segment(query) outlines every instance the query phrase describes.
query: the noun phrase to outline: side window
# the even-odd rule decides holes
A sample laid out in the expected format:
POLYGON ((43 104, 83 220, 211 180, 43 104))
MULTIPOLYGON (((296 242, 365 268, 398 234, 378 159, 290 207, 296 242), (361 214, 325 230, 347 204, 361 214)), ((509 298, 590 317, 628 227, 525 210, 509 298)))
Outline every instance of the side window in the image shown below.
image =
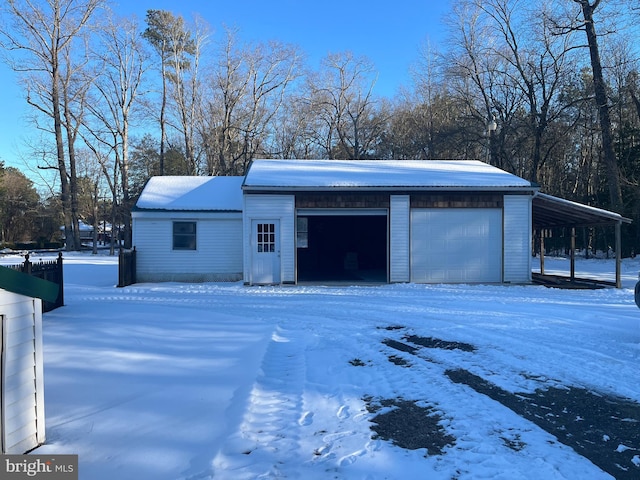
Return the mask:
POLYGON ((181 222, 177 221, 173 223, 173 250, 196 250, 196 222, 181 222))

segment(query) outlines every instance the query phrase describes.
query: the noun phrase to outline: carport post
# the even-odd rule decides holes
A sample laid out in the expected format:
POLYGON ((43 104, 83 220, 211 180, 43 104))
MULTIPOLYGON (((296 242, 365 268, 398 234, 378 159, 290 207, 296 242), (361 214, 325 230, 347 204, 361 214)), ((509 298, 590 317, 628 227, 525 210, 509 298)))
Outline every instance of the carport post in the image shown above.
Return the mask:
POLYGON ((544 240, 546 233, 545 229, 541 228, 540 231, 540 274, 544 276, 544 267, 545 253, 545 249, 544 240))
POLYGON ((615 240, 616 262, 616 288, 622 288, 621 279, 621 221, 617 221, 615 225, 615 240))
POLYGON ((570 277, 571 281, 575 281, 575 259, 576 237, 576 232, 575 227, 571 227, 570 250, 570 277))

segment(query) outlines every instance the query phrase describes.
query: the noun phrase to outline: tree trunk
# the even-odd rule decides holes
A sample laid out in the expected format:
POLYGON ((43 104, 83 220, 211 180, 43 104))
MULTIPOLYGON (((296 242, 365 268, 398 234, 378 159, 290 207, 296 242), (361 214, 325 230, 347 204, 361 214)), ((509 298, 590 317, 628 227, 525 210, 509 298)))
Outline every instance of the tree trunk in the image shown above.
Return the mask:
POLYGON ((167 99, 166 76, 164 54, 160 53, 163 55, 162 64, 162 95, 160 115, 160 121, 161 139, 160 144, 159 167, 159 175, 162 176, 165 174, 165 154, 166 132, 166 125, 165 114, 167 99))
POLYGON ((73 239, 73 231, 71 217, 71 201, 69 189, 69 177, 67 171, 62 129, 62 122, 60 108, 59 79, 59 71, 57 63, 57 57, 52 62, 51 78, 52 82, 51 89, 51 96, 55 137, 57 162, 61 185, 61 194, 60 194, 62 210, 64 221, 65 249, 68 251, 74 250, 73 239))
POLYGON ((129 176, 128 139, 128 119, 127 115, 124 115, 122 138, 122 151, 121 174, 121 178, 123 202, 124 207, 123 211, 124 217, 123 221, 124 227, 124 247, 128 249, 132 248, 131 206, 131 202, 129 184, 129 176))
POLYGON ((614 148, 611 122, 608 101, 600 57, 596 31, 593 18, 593 14, 601 0, 597 0, 591 5, 588 0, 573 0, 580 3, 584 18, 593 74, 594 88, 595 97, 599 113, 599 119, 602 138, 603 157, 605 165, 611 204, 611 209, 616 212, 621 213, 623 209, 623 204, 617 160, 614 148))
POLYGON ((69 162, 69 185, 71 222, 73 233, 73 250, 77 251, 81 250, 80 226, 79 213, 78 186, 77 171, 77 165, 75 151, 75 142, 76 136, 73 130, 74 128, 72 116, 70 114, 70 108, 71 108, 65 86, 64 93, 65 129, 67 133, 67 146, 69 162))

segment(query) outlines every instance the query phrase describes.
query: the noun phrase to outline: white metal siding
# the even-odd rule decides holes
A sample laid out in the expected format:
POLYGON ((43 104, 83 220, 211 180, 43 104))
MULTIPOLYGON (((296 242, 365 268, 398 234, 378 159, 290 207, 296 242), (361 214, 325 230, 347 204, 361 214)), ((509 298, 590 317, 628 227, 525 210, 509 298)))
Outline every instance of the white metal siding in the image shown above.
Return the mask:
POLYGON ((527 195, 505 195, 504 200, 504 282, 529 283, 531 279, 531 250, 532 224, 531 209, 532 197, 527 195))
POLYGON ((390 282, 406 282, 410 281, 410 239, 409 235, 410 229, 410 195, 390 195, 390 202, 390 282))
POLYGON ((502 211, 498 209, 468 208, 438 208, 436 209, 412 209, 411 214, 411 281, 419 283, 502 282, 502 211))
POLYGON ((252 283, 251 274, 251 243, 252 235, 251 228, 253 220, 279 220, 280 234, 280 247, 281 257, 280 261, 281 273, 280 277, 282 283, 295 283, 295 196, 289 195, 244 194, 244 230, 243 234, 244 250, 243 262, 244 266, 244 283, 252 283))
POLYGON ((137 251, 137 281, 142 282, 171 281, 237 281, 242 279, 242 219, 240 214, 216 214, 167 212, 163 214, 136 216, 133 222, 133 243, 137 251), (173 221, 196 221, 196 251, 173 250, 173 221))
POLYGON ((42 353, 42 312, 40 300, 0 290, 0 313, 2 344, 0 365, 2 373, 0 389, 0 419, 2 438, 2 453, 21 454, 45 442, 43 362, 42 353))

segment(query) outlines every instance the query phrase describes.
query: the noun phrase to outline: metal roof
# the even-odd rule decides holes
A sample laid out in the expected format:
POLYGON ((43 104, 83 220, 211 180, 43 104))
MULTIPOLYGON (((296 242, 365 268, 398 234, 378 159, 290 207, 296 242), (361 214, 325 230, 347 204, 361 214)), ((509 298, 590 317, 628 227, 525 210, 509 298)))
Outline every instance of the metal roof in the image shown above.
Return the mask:
POLYGON ((237 176, 219 177, 197 176, 153 176, 146 184, 136 204, 134 211, 148 210, 146 211, 218 211, 241 212, 243 207, 243 200, 241 187, 244 177, 237 176))
POLYGON ((473 190, 536 191, 537 187, 527 180, 480 161, 432 160, 359 160, 355 161, 341 160, 300 160, 256 159, 251 164, 243 185, 244 191, 295 191, 344 190, 473 190))
POLYGON ((557 197, 537 192, 533 198, 532 205, 533 228, 573 227, 596 226, 611 226, 617 223, 631 223, 631 219, 624 217, 617 213, 567 200, 557 197))

